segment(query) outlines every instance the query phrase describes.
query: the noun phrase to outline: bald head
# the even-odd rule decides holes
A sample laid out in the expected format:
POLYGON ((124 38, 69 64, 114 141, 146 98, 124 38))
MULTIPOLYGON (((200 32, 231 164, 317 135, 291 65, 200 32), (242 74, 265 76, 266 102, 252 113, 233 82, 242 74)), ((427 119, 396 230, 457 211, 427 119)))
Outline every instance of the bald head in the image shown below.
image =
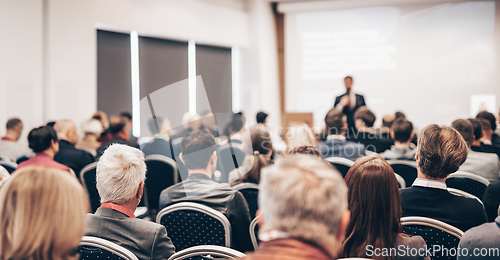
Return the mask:
POLYGON ((77 144, 79 137, 76 126, 73 122, 73 121, 66 119, 62 119, 64 120, 57 121, 53 127, 56 132, 59 139, 61 140, 65 140, 73 144, 77 144))

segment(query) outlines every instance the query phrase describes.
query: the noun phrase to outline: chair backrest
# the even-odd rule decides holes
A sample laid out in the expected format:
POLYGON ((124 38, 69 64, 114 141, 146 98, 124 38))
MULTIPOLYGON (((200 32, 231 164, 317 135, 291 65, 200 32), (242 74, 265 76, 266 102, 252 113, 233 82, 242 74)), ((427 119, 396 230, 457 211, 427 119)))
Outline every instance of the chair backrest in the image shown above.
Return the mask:
POLYGON ((347 173, 354 163, 354 162, 348 159, 340 157, 328 157, 330 158, 326 158, 325 160, 335 167, 341 173, 343 177, 345 177, 347 173))
POLYGON ((90 208, 92 213, 96 213, 95 212, 100 205, 100 197, 98 191, 96 187, 96 177, 97 161, 86 166, 81 170, 80 175, 80 179, 82 184, 85 188, 87 190, 90 202, 90 208))
POLYGON ((16 163, 19 164, 22 162, 26 161, 27 160, 36 154, 32 153, 28 153, 26 154, 20 155, 20 156, 16 158, 16 163))
POLYGON ((220 182, 223 183, 228 183, 229 179, 229 173, 236 168, 238 168, 243 164, 246 154, 241 148, 241 144, 235 143, 228 143, 219 148, 218 153, 218 168, 222 174, 220 182))
POLYGON ((257 184, 251 183, 241 183, 234 186, 232 187, 235 189, 241 192, 245 199, 248 205, 251 217, 252 218, 254 218, 258 209, 258 198, 259 188, 257 184))
POLYGON ((395 174, 398 184, 399 188, 406 188, 406 183, 403 177, 396 173, 395 174))
POLYGON ((450 193, 458 196, 462 196, 467 198, 471 198, 477 200, 484 208, 484 203, 477 197, 469 193, 462 190, 457 189, 453 188, 447 188, 447 189, 450 193))
POLYGON ((196 246, 192 247, 179 251, 170 257, 168 260, 172 260, 195 259, 233 259, 247 256, 245 254, 233 249, 225 247, 220 246, 208 245, 202 245, 200 246, 196 246))
POLYGON ((488 180, 483 177, 476 174, 471 173, 467 172, 457 172, 449 175, 446 180, 447 187, 458 189, 464 191, 473 195, 479 198, 483 198, 485 192, 490 183, 488 180))
POLYGON ((406 187, 410 187, 413 183, 417 177, 417 175, 416 162, 412 161, 404 160, 388 160, 388 162, 396 173, 398 173, 405 181, 406 187))
POLYGON ((4 168, 11 174, 15 171, 18 165, 16 163, 9 161, 4 160, 0 161, 0 166, 2 166, 4 168))
POLYGON ((162 155, 149 155, 145 157, 145 162, 147 166, 147 170, 145 184, 145 193, 147 200, 147 204, 149 209, 151 213, 156 213, 158 209, 159 205, 159 198, 162 191, 167 188, 178 182, 178 171, 176 162, 172 159, 166 156, 162 155))
POLYGON ((177 251, 194 246, 201 245, 216 245, 230 247, 231 243, 231 226, 229 220, 220 212, 204 205, 190 202, 180 202, 169 206, 160 211, 157 215, 156 222, 165 226, 168 234, 177 251))
POLYGON ((139 260, 132 252, 121 246, 107 240, 101 238, 86 236, 84 236, 78 248, 81 260, 98 259, 121 260, 139 260))
MULTIPOLYGON (((464 233, 464 232, 457 228, 443 222, 434 219, 422 217, 404 217, 400 220, 403 227, 403 231, 404 233, 412 236, 417 235, 421 236, 425 241, 428 249, 434 246, 443 247, 449 249, 458 247, 460 240, 464 233)), ((433 260, 452 259, 456 259, 456 255, 435 254, 432 258, 433 260)))
POLYGON ((254 218, 250 224, 249 229, 249 231, 252 243, 255 250, 257 250, 259 244, 258 235, 259 230, 258 219, 259 218, 258 216, 254 218))

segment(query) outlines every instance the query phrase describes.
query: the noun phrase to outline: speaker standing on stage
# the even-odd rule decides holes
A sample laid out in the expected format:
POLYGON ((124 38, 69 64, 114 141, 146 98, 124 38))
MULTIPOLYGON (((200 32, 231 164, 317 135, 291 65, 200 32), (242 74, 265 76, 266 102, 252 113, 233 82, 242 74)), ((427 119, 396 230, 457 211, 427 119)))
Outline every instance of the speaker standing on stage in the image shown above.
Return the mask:
POLYGON ((353 80, 351 76, 345 76, 344 81, 346 91, 343 95, 337 96, 335 100, 334 107, 345 114, 347 118, 347 121, 349 130, 355 128, 354 119, 354 114, 356 110, 360 107, 365 106, 365 101, 363 96, 355 93, 352 90, 353 80))

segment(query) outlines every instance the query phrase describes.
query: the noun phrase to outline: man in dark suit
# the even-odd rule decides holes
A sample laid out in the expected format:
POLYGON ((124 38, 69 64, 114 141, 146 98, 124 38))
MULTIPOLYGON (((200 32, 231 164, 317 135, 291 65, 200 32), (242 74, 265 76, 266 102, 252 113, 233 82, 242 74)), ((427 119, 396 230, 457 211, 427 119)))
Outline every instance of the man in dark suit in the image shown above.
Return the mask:
POLYGON ((357 110, 355 114, 355 124, 357 132, 347 135, 347 139, 353 142, 361 143, 365 145, 366 150, 373 151, 371 152, 381 153, 391 148, 393 141, 389 139, 383 138, 378 135, 376 135, 373 126, 376 119, 375 115, 366 107, 362 107, 357 110))
POLYGON ((411 187, 401 190, 401 200, 403 217, 416 216, 432 218, 446 223, 458 228, 465 232, 471 228, 482 224, 487 221, 487 217, 484 208, 477 200, 451 194, 447 189, 445 181, 448 175, 457 171, 467 158, 468 150, 468 146, 465 140, 457 131, 450 127, 442 127, 434 124, 428 126, 422 130, 419 138, 416 158, 416 162, 418 173, 418 177, 411 187))
POLYGON ((109 122, 109 132, 113 139, 101 145, 97 150, 97 158, 99 158, 110 145, 114 143, 122 144, 130 146, 139 149, 139 145, 137 143, 129 141, 130 133, 130 129, 127 127, 128 121, 125 117, 121 116, 112 116, 109 122))
POLYGON ((216 168, 217 162, 216 144, 213 135, 203 130, 198 130, 192 132, 181 141, 181 152, 178 158, 186 165, 189 175, 187 179, 180 183, 174 185, 163 190, 160 196, 159 210, 176 203, 181 202, 192 202, 202 204, 212 208, 224 214, 228 219, 231 225, 232 248, 244 252, 254 250, 250 238, 249 231, 249 227, 251 220, 248 206, 246 201, 242 194, 228 185, 220 184, 211 179, 216 168))
POLYGON ((354 161, 358 158, 365 155, 365 147, 363 144, 347 141, 345 137, 345 133, 347 128, 346 116, 340 111, 334 108, 329 111, 325 117, 325 121, 326 127, 325 131, 328 135, 325 141, 322 142, 317 145, 319 150, 322 154, 324 158, 333 157, 340 157, 348 159, 354 161))
POLYGON ((346 115, 347 119, 347 123, 349 128, 348 133, 354 126, 354 114, 358 108, 363 107, 361 106, 366 106, 364 98, 362 95, 356 94, 352 91, 353 79, 351 76, 346 76, 344 79, 344 84, 346 89, 345 93, 341 95, 336 97, 335 101, 334 106, 337 110, 341 111, 346 115))
POLYGON ((153 259, 162 260, 168 259, 174 253, 175 249, 169 237, 164 226, 153 222, 135 218, 134 212, 143 195, 146 167, 143 153, 139 150, 126 145, 118 144, 112 144, 105 150, 98 163, 96 175, 97 188, 101 199, 101 205, 94 214, 88 214, 87 221, 86 235, 105 239, 115 243, 129 250, 141 260, 153 259))
POLYGON ((59 120, 53 127, 56 132, 59 139, 59 149, 58 153, 54 156, 54 160, 71 168, 78 178, 80 172, 85 166, 94 162, 95 161, 94 156, 87 152, 86 151, 75 148, 75 145, 78 141, 79 137, 76 126, 71 120, 59 120))

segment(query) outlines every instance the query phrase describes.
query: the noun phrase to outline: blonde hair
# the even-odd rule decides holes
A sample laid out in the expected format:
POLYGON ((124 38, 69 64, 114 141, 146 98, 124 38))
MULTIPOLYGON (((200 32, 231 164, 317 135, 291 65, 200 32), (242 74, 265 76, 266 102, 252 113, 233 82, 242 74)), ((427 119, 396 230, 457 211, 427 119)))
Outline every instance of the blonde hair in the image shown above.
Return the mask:
POLYGON ((88 202, 86 193, 75 178, 60 170, 40 167, 27 167, 15 172, 11 178, 5 182, 0 191, 0 227, 2 231, 0 235, 0 259, 5 260, 56 260, 77 259, 76 250, 85 231, 86 214, 88 210, 88 202))
POLYGON ((315 146, 316 144, 316 138, 313 133, 311 129, 308 125, 304 124, 295 124, 297 125, 293 125, 287 129, 286 136, 287 142, 289 149, 290 150, 296 147, 303 146, 315 146))

